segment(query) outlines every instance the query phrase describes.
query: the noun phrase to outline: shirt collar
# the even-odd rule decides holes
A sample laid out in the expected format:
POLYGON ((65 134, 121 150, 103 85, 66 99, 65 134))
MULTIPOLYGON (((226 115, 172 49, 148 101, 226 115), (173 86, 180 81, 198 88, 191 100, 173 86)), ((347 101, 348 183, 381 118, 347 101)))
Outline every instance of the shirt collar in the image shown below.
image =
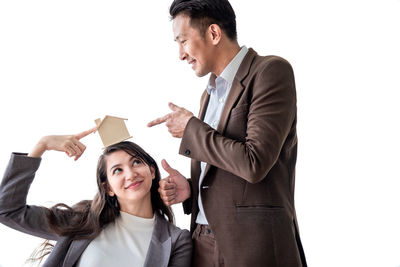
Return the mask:
POLYGON ((225 80, 229 85, 229 86, 232 85, 233 80, 244 58, 248 51, 248 49, 246 46, 242 46, 241 49, 231 61, 225 68, 222 72, 221 75, 217 77, 216 75, 212 74, 211 73, 210 78, 206 89, 209 95, 210 94, 212 89, 215 89, 216 85, 216 80, 217 78, 221 78, 225 80))

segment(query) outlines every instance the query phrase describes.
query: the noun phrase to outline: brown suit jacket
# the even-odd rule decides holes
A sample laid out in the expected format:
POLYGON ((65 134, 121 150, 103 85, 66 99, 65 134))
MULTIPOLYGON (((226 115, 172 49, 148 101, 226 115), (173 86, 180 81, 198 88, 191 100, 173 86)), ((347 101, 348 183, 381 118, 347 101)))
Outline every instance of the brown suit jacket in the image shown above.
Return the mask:
POLYGON ((235 77, 216 131, 202 121, 206 112, 209 96, 205 90, 202 97, 199 118, 193 117, 188 123, 183 136, 179 153, 191 158, 191 183, 192 191, 190 211, 188 211, 186 201, 186 212, 192 212, 191 231, 194 230, 198 207, 200 161, 207 162, 204 179, 200 187, 206 217, 215 235, 217 243, 227 266, 307 266, 299 235, 294 202, 295 168, 297 149, 296 120, 296 94, 294 76, 290 64, 284 59, 274 56, 261 57, 253 49, 249 49, 235 77))

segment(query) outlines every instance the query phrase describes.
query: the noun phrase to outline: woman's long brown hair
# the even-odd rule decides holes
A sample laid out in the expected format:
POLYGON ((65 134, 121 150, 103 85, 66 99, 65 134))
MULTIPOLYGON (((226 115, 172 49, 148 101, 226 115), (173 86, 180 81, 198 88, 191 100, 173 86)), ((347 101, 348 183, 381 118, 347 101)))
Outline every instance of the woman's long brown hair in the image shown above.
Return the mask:
MULTIPOLYGON (((111 197, 107 194, 109 187, 106 172, 106 160, 107 156, 116 151, 124 151, 130 155, 142 160, 147 165, 154 168, 155 172, 155 177, 152 181, 151 191, 151 200, 153 211, 167 217, 169 222, 173 223, 174 219, 171 208, 165 205, 158 192, 159 184, 161 177, 159 169, 154 159, 139 146, 132 142, 124 141, 105 148, 98 161, 97 168, 97 181, 98 191, 93 200, 83 200, 71 207, 61 203, 55 205, 47 210, 47 219, 51 230, 59 236, 69 236, 71 241, 81 239, 93 239, 98 236, 105 226, 114 221, 120 216, 120 208, 116 197, 111 197)), ((41 260, 52 251, 52 244, 46 240, 41 246, 41 248, 36 250, 29 260, 41 260)))

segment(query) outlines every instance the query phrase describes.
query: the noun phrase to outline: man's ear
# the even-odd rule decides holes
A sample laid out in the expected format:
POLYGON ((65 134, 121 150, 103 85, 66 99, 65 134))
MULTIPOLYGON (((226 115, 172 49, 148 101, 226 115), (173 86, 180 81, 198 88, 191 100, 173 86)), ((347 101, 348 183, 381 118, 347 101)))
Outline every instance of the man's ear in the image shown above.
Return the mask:
POLYGON ((218 24, 211 24, 208 29, 209 35, 213 44, 216 45, 220 42, 222 36, 222 31, 218 24))

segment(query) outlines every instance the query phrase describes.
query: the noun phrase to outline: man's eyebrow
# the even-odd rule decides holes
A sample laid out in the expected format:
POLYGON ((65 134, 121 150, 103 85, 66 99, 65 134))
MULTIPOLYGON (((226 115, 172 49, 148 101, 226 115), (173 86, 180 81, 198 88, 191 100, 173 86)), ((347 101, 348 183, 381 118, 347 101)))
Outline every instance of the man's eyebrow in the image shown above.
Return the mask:
POLYGON ((174 41, 180 41, 185 38, 186 38, 186 34, 184 33, 180 33, 175 37, 174 41))

